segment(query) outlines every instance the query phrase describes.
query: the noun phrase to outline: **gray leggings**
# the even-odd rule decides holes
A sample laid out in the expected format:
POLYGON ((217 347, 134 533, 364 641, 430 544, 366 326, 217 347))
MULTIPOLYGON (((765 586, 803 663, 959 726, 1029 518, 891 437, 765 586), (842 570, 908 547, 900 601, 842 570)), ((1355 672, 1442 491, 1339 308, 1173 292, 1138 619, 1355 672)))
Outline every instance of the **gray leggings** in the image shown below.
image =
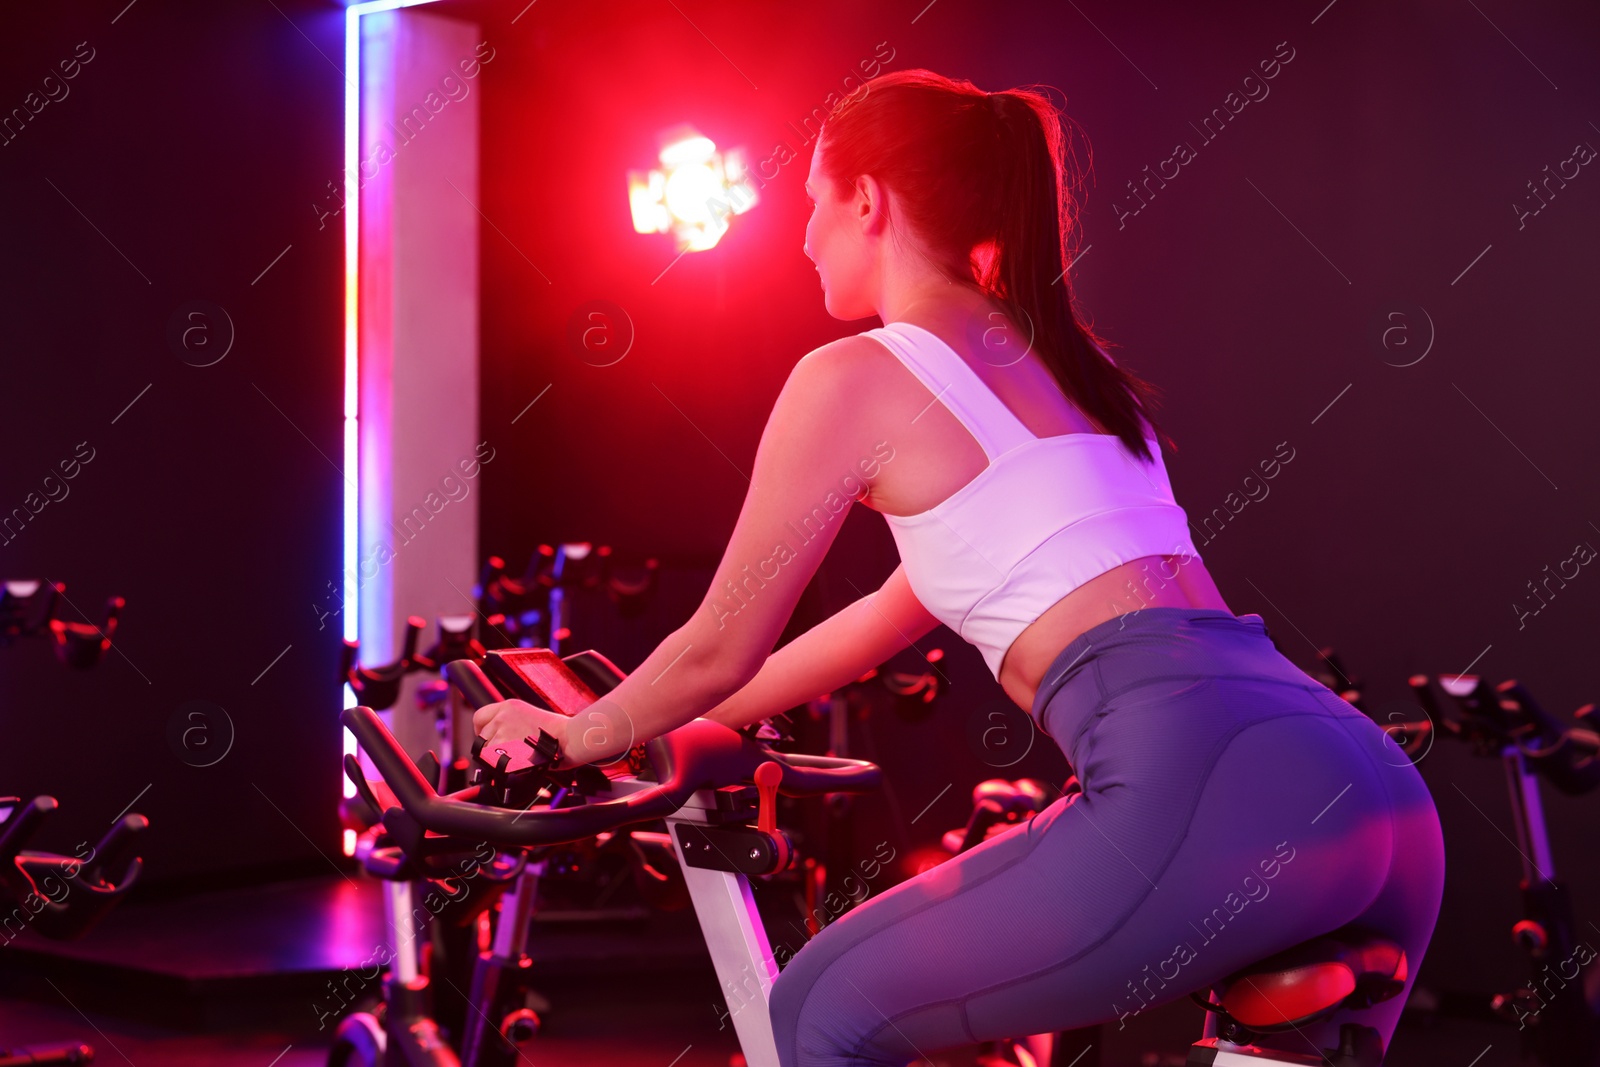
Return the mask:
POLYGON ((818 932, 787 964, 772 987, 770 1008, 782 1067, 905 1064, 942 1048, 1104 1022, 1122 1028, 1144 1010, 1205 988, 1253 961, 1352 922, 1400 942, 1408 957, 1407 989, 1373 1008, 1340 1014, 1281 1039, 1283 1047, 1309 1054, 1336 1044, 1339 1022, 1376 1026, 1387 1047, 1438 917, 1445 857, 1436 810, 1418 770, 1374 722, 1298 669, 1275 649, 1259 616, 1154 606, 1093 627, 1070 644, 1047 671, 1032 710, 1034 720, 1064 751, 1082 787, 1028 820, 858 906, 818 932))

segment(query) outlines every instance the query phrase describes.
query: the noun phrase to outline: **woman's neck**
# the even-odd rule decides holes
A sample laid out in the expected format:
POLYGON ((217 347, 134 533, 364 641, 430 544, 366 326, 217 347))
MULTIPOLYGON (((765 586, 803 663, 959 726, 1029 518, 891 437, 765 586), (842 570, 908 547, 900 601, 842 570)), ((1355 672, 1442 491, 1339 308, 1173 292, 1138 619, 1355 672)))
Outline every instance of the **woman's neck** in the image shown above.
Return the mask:
POLYGON ((910 321, 920 318, 945 319, 954 311, 980 314, 992 308, 992 298, 973 283, 968 284, 942 279, 932 284, 918 287, 894 295, 898 298, 886 301, 881 317, 884 322, 910 321))
POLYGON ((977 309, 988 305, 990 298, 974 283, 963 283, 944 277, 936 277, 887 293, 880 305, 879 315, 884 323, 908 320, 931 312, 947 314, 952 308, 977 309))

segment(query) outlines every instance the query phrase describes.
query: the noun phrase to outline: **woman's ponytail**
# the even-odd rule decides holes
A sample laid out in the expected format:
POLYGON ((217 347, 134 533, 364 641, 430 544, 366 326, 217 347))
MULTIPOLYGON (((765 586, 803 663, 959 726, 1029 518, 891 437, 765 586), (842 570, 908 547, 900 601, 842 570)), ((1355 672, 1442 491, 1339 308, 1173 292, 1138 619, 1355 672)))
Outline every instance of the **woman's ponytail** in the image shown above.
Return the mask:
POLYGON ((1145 424, 1171 449, 1177 448, 1150 417, 1158 394, 1153 385, 1109 359, 1105 342, 1077 319, 1067 269, 1075 206, 1066 178, 1061 114, 1045 95, 1025 88, 987 94, 967 81, 949 79, 924 69, 890 72, 866 83, 868 90, 836 111, 823 127, 825 173, 843 190, 862 174, 873 174, 897 193, 910 223, 940 260, 1005 304, 1021 329, 1031 330, 1031 343, 1070 401, 1143 460, 1152 460, 1145 424))
POLYGON ((988 94, 1000 144, 994 204, 995 252, 979 284, 1018 312, 1023 329, 1032 328, 1033 345, 1066 394, 1109 433, 1119 436, 1129 451, 1147 461, 1152 458, 1141 419, 1156 429, 1147 411, 1157 396, 1152 385, 1115 364, 1104 351, 1104 343, 1082 324, 1074 312, 1067 269, 1073 205, 1063 179, 1064 140, 1057 111, 1046 97, 1024 89, 988 94))

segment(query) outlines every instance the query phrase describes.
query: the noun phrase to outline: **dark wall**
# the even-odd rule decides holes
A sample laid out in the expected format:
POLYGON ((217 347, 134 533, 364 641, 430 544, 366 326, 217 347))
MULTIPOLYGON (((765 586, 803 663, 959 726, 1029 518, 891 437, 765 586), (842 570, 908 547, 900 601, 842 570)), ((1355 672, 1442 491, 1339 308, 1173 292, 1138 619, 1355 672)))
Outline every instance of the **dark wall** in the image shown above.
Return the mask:
MULTIPOLYGON (((714 565, 736 518, 764 418, 793 362, 819 343, 878 324, 829 320, 801 246, 806 207, 800 188, 812 149, 799 122, 885 41, 895 69, 924 65, 992 89, 1041 82, 1064 94, 1086 176, 1075 281, 1082 306, 1119 355, 1165 390, 1164 424, 1180 444, 1167 463, 1204 557, 1233 610, 1261 613, 1282 649, 1302 666, 1331 644, 1363 678, 1378 712, 1410 715, 1405 677, 1466 670, 1521 679, 1562 715, 1596 695, 1585 654, 1600 620, 1600 581, 1579 573, 1536 614, 1528 584, 1599 538, 1594 450, 1582 436, 1599 377, 1592 328, 1599 181, 1583 165, 1536 216, 1528 184, 1600 138, 1594 125, 1600 23, 1590 5, 1304 4, 971 5, 641 6, 627 10, 539 5, 452 3, 438 9, 479 19, 500 52, 484 76, 484 420, 508 444, 485 478, 483 547, 522 560, 536 540, 594 538, 714 565), (781 143, 796 151, 716 250, 673 260, 668 241, 631 233, 622 175, 652 162, 657 128, 693 118, 712 139, 769 159, 781 143), (612 367, 591 367, 565 338, 569 319, 599 298, 625 309, 634 344, 612 367)), ((1444 820, 1451 868, 1444 915, 1426 966, 1446 984, 1491 989, 1512 981, 1519 862, 1500 767, 1442 742, 1421 763, 1444 820)), ((871 729, 903 800, 874 832, 926 840, 964 818, 965 786, 996 771, 970 752, 963 726, 999 695, 975 652, 941 630, 951 687, 938 721, 913 732, 880 714, 871 729), (908 821, 951 778, 962 780, 914 827, 908 821)), ((882 520, 857 509, 801 610, 807 626, 873 587, 896 562, 882 520)), ((1600 878, 1585 843, 1586 803, 1545 791, 1559 873, 1573 883, 1582 928, 1600 898, 1600 878)), ((658 623, 678 625, 705 588, 701 578, 658 623)), ((1005 773, 1059 770, 1053 751, 1005 773)), ((639 652, 637 635, 592 630, 639 652)))
POLYGON ((0 793, 53 793, 63 804, 40 844, 68 851, 99 836, 128 804, 152 821, 144 848, 152 881, 211 876, 258 866, 328 868, 338 849, 338 630, 319 626, 313 606, 339 578, 342 235, 311 208, 341 176, 342 14, 325 4, 286 0, 276 5, 74 3, 14 5, 0 18, 0 110, 39 108, 0 137, 0 202, 5 203, 0 360, 6 402, 0 509, 31 508, 0 540, 0 577, 64 580, 70 605, 61 616, 98 621, 107 595, 128 599, 113 650, 90 674, 69 675, 40 640, 0 650, 0 793), (69 481, 44 481, 81 446, 87 460, 69 481), (194 300, 209 304, 199 319, 185 318, 194 300))

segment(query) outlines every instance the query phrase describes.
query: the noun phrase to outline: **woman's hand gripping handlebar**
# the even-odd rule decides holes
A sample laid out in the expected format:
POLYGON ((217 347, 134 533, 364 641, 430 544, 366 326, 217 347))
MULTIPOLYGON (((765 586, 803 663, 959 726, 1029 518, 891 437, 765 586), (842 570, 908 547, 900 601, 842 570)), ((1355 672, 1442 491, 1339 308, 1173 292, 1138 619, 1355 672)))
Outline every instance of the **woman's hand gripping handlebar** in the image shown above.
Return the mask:
MULTIPOLYGON (((774 762, 782 772, 776 791, 792 797, 871 791, 881 784, 881 768, 861 760, 775 752, 732 729, 707 719, 697 719, 647 742, 644 747, 655 780, 648 787, 606 800, 583 796, 581 805, 519 809, 486 803, 496 791, 473 788, 441 797, 371 709, 359 706, 343 710, 341 720, 367 752, 400 806, 384 812, 384 825, 402 842, 410 839, 420 846, 423 833, 450 835, 489 843, 499 848, 518 848, 571 841, 668 815, 684 805, 696 791, 755 782, 759 766, 774 762)), ((463 660, 446 665, 446 675, 473 703, 489 703, 501 698, 474 662, 463 660)))

